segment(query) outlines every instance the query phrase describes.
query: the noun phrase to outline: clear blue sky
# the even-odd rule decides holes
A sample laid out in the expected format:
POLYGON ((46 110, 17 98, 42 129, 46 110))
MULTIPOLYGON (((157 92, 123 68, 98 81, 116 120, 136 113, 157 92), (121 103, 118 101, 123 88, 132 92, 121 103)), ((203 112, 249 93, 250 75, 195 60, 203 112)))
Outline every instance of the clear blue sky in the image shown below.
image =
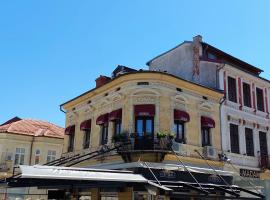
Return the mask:
POLYGON ((95 83, 95 78, 101 74, 110 75, 112 70, 119 64, 140 68, 146 68, 145 63, 153 57, 175 46, 185 40, 191 40, 193 36, 199 34, 203 35, 203 40, 219 48, 264 70, 263 77, 270 78, 270 0, 230 0, 222 1, 162 0, 137 0, 133 1, 121 0, 96 0, 82 0, 78 1, 60 0, 33 1, 23 0, 7 1, 1 0, 0 5, 0 84, 1 88, 0 107, 0 124, 14 116, 25 118, 43 119, 64 126, 64 115, 59 109, 60 104, 72 98, 93 87, 95 83))

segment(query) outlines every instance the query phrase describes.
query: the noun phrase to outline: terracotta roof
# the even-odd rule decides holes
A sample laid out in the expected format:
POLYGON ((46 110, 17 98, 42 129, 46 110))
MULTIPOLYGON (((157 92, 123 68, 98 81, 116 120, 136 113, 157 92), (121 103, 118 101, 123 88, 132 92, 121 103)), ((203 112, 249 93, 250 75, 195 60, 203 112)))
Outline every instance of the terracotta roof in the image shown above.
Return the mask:
POLYGON ((34 136, 38 137, 39 136, 53 137, 58 138, 63 138, 64 136, 64 128, 61 127, 45 121, 29 119, 21 119, 16 121, 10 120, 2 125, 0 125, 0 133, 12 133, 24 135, 34 136), (11 121, 10 122, 10 123, 7 122, 11 121))

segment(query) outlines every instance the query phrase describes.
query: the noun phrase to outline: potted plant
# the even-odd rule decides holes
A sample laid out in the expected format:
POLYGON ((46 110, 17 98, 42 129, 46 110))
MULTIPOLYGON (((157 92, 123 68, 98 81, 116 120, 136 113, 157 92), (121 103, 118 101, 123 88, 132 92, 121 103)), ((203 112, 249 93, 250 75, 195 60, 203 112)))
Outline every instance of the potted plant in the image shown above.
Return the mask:
POLYGON ((168 135, 167 134, 162 132, 158 132, 157 135, 158 140, 159 139, 164 138, 168 135))

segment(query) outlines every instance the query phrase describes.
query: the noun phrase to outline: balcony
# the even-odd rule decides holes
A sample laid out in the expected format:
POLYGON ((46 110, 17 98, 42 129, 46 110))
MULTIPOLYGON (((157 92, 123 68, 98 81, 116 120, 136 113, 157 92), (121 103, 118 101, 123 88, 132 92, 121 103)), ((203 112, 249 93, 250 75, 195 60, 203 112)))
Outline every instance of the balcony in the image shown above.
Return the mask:
POLYGON ((159 162, 163 160, 165 155, 170 152, 172 143, 172 139, 168 137, 159 138, 148 136, 146 136, 136 137, 137 134, 129 134, 124 137, 120 137, 116 139, 114 139, 114 144, 119 147, 117 151, 122 157, 124 161, 128 162, 137 161, 140 159, 150 161, 159 162))

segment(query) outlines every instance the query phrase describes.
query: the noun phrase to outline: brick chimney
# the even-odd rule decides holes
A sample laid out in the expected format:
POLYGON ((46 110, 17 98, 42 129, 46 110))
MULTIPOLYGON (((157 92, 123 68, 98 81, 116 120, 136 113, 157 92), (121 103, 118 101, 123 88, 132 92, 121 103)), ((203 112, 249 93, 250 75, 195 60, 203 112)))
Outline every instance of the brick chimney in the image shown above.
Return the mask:
POLYGON ((106 76, 101 75, 95 80, 96 82, 96 87, 99 87, 107 83, 111 80, 111 78, 106 76))
POLYGON ((199 83, 200 81, 200 57, 202 54, 202 46, 201 44, 202 40, 202 36, 200 35, 196 35, 198 36, 193 37, 193 43, 192 47, 193 53, 193 67, 192 72, 193 70, 192 78, 194 82, 199 83))

